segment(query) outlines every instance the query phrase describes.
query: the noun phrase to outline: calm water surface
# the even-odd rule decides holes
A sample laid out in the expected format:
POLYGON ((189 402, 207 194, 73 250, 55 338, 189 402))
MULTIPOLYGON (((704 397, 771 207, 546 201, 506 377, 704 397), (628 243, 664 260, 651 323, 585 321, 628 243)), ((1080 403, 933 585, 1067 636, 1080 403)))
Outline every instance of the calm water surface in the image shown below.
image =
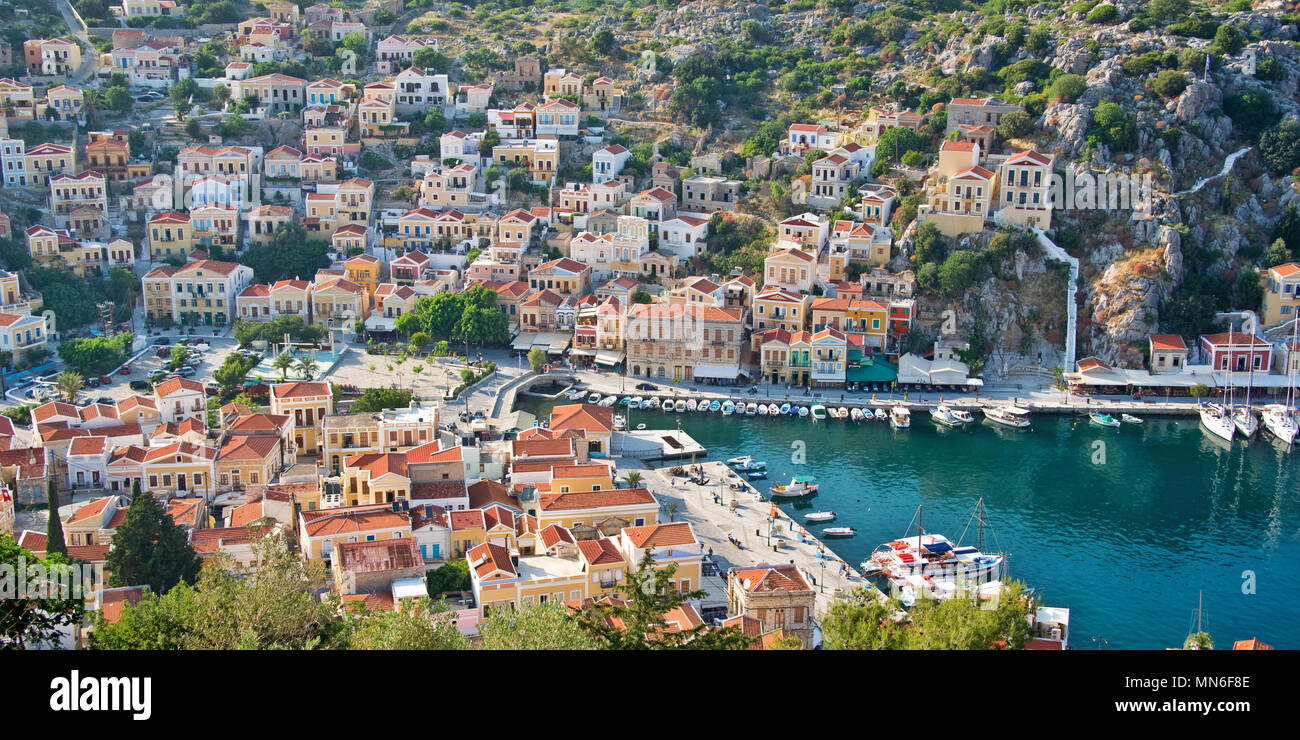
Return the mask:
MULTIPOLYGON (((1008 430, 980 421, 961 431, 937 427, 924 412, 914 412, 911 429, 894 431, 886 423, 668 413, 634 411, 631 426, 644 422, 651 428, 680 427, 708 449, 710 460, 749 455, 766 462, 772 479, 788 479, 791 474, 817 475, 820 494, 780 505, 797 519, 811 511, 834 510, 839 516, 833 524, 810 524, 813 533, 826 526, 852 526, 859 532, 854 538, 829 540, 828 544, 851 564, 861 562, 877 545, 900 536, 923 504, 926 530, 960 538, 980 497, 985 501, 985 548, 1008 551, 1011 575, 1042 591, 1046 603, 1071 608, 1071 644, 1077 648, 1160 649, 1181 644, 1194 617, 1198 590, 1204 590, 1205 620, 1218 648, 1230 647, 1233 640, 1256 637, 1278 648, 1300 648, 1300 474, 1295 451, 1282 451, 1263 430, 1251 444, 1210 441, 1194 419, 1147 419, 1144 425, 1105 430, 1065 416, 1035 415, 1030 431, 1008 430), (1253 572, 1255 594, 1243 594, 1243 582, 1253 572), (793 461, 798 447, 806 450, 806 462, 793 461)), ((973 545, 977 534, 973 524, 964 539, 973 545)), ((548 415, 550 403, 527 406, 548 415)))

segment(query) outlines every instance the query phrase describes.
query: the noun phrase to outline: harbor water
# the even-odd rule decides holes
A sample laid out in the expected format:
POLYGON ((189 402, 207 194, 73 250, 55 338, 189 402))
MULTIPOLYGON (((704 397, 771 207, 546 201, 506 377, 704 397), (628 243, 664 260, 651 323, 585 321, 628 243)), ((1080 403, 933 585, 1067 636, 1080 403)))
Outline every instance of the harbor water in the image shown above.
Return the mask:
MULTIPOLYGON (((1078 649, 1160 649, 1182 645, 1194 617, 1199 590, 1204 592, 1203 622, 1220 649, 1252 636, 1279 648, 1300 648, 1300 463, 1262 430, 1253 441, 1228 444, 1208 438, 1194 418, 1149 417, 1144 424, 1113 429, 1091 426, 1085 417, 1035 415, 1030 430, 1011 430, 980 419, 961 430, 938 427, 925 412, 914 412, 910 430, 892 430, 887 423, 662 412, 633 411, 629 427, 681 428, 708 450, 708 460, 747 455, 766 462, 770 481, 788 482, 790 475, 816 475, 821 490, 813 497, 777 502, 798 522, 809 512, 833 510, 835 522, 807 525, 815 535, 828 526, 853 526, 857 536, 827 542, 846 561, 859 564, 876 546, 901 536, 922 504, 926 531, 960 538, 980 497, 985 508, 984 548, 1008 552, 1010 575, 1039 590, 1046 604, 1071 608, 1071 645, 1078 649)), ((972 523, 962 542, 975 545, 977 528, 972 523)), ((545 419, 552 404, 528 404, 545 419)))

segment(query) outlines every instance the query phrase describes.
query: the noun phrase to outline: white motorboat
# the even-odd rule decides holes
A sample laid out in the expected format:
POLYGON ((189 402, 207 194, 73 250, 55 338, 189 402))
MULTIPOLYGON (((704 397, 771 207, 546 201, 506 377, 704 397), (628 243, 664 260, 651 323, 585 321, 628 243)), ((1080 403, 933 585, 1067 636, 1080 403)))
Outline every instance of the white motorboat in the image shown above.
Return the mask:
POLYGON ((1090 412, 1089 417, 1090 423, 1098 426, 1110 428, 1119 428, 1121 425, 1121 421, 1105 413, 1099 412, 1090 412))
POLYGON ((797 407, 797 412, 800 417, 807 417, 810 412, 808 407, 802 406, 797 407))
POLYGON ((644 407, 644 401, 643 397, 638 396, 631 399, 629 403, 629 409, 639 409, 644 407))
POLYGON ((739 466, 753 463, 756 459, 751 456, 740 456, 728 459, 725 461, 728 465, 735 466, 739 466))
POLYGON ((752 416, 756 415, 757 411, 757 404, 754 402, 749 402, 746 407, 745 414, 748 416, 752 416))
POLYGON ((809 522, 823 522, 830 521, 836 518, 836 513, 832 511, 825 511, 821 512, 816 512, 805 515, 805 520, 809 522))
POLYGON ((1268 431, 1286 444, 1293 444, 1297 435, 1298 427, 1295 415, 1287 405, 1281 404, 1268 404, 1263 411, 1263 425, 1268 431))
POLYGON ((965 546, 952 542, 943 535, 925 532, 923 525, 922 507, 918 506, 916 519, 918 535, 905 537, 880 545, 870 557, 869 562, 890 578, 905 578, 912 575, 927 577, 931 580, 945 580, 965 579, 969 581, 999 579, 1005 557, 1003 553, 983 553, 983 503, 980 499, 972 516, 979 524, 979 545, 965 546))
POLYGON ((988 407, 983 410, 984 415, 987 420, 994 423, 1013 428, 1028 428, 1030 424, 1029 416, 1030 411, 1021 407, 1010 405, 1002 405, 1004 406, 988 407))
POLYGON ((850 537, 856 535, 856 530, 851 527, 832 527, 823 529, 821 533, 823 537, 850 537))
POLYGON ((756 415, 761 416, 767 416, 769 413, 768 406, 765 404, 758 404, 756 415))
POLYGON ((736 406, 734 402, 729 399, 722 404, 721 409, 723 415, 728 416, 734 413, 736 409, 736 406))
POLYGON ((888 415, 886 411, 882 408, 875 408, 873 415, 876 421, 884 421, 888 419, 888 415))
POLYGON ((813 476, 794 476, 788 485, 774 484, 769 488, 769 494, 773 497, 799 497, 817 493, 818 487, 813 476))
POLYGON ((963 409, 954 408, 950 408, 949 411, 957 421, 963 424, 973 423, 974 419, 973 415, 970 412, 963 409))
POLYGON ((687 411, 687 403, 685 399, 679 399, 675 402, 674 407, 676 412, 683 412, 687 411))
POLYGON ((686 411, 693 412, 697 410, 697 403, 695 399, 689 399, 686 403, 686 411))
POLYGON ((702 412, 706 412, 710 411, 710 402, 705 399, 701 399, 698 403, 696 409, 697 413, 702 412))
POLYGON ((910 410, 904 406, 898 405, 891 408, 889 416, 891 426, 896 429, 905 429, 910 427, 910 410))
POLYGON ((827 419, 827 411, 824 405, 820 404, 813 404, 809 410, 811 416, 814 421, 823 420, 827 419))
POLYGON ((958 418, 946 405, 940 405, 930 410, 930 416, 936 423, 953 428, 961 426, 962 422, 958 418))
POLYGON ((841 420, 845 420, 849 418, 850 414, 849 410, 844 407, 839 407, 835 410, 836 418, 841 420))
POLYGON ((603 407, 613 407, 618 401, 618 397, 613 395, 606 397, 600 401, 599 405, 603 407))
POLYGON ((1204 403, 1198 409, 1201 425, 1210 434, 1230 442, 1233 438, 1236 431, 1235 425, 1231 417, 1220 405, 1204 403))
POLYGON ((651 397, 642 403, 643 408, 650 409, 655 409, 659 408, 660 404, 660 400, 656 397, 651 397))
POLYGON ((615 431, 622 431, 626 429, 626 418, 622 415, 613 415, 613 427, 615 431))
POLYGON ((594 405, 599 403, 601 400, 601 395, 596 392, 591 393, 587 399, 587 402, 594 405))
POLYGON ((1121 419, 1122 423, 1133 424, 1142 424, 1144 420, 1139 417, 1135 416, 1125 413, 1121 414, 1121 419))
POLYGON ((855 407, 850 410, 850 419, 855 422, 861 422, 864 417, 863 413, 859 408, 855 407))
POLYGON ((675 402, 671 399, 663 399, 661 406, 663 413, 673 413, 675 409, 675 402))

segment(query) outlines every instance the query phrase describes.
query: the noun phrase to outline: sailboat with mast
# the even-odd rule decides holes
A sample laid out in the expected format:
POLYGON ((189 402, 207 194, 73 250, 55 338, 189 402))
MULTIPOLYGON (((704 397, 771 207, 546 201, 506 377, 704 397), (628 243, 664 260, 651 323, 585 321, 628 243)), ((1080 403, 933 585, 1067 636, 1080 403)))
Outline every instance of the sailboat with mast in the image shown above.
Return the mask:
POLYGON ((914 537, 904 537, 879 546, 861 566, 864 575, 880 574, 894 580, 908 580, 918 576, 926 581, 945 580, 961 580, 972 583, 999 580, 1006 555, 1002 552, 983 552, 983 498, 978 501, 967 527, 973 522, 978 522, 977 546, 962 546, 960 538, 956 544, 943 535, 926 532, 923 525, 923 506, 919 505, 914 520, 917 524, 918 534, 914 537))
POLYGON ((1268 404, 1263 409, 1263 425, 1272 434, 1288 445, 1293 444, 1299 430, 1295 408, 1296 386, 1295 388, 1296 359, 1300 354, 1300 318, 1293 320, 1293 337, 1284 355, 1287 361, 1288 386, 1285 404, 1268 404))
POLYGON ((1249 440, 1258 431, 1259 422, 1251 407, 1251 402, 1253 386, 1254 350, 1255 334, 1248 334, 1251 348, 1247 361, 1249 370, 1246 402, 1244 406, 1233 405, 1231 413, 1234 424, 1238 432, 1249 440))
POLYGON ((1231 442, 1236 431, 1236 427, 1231 412, 1232 407, 1229 398, 1231 383, 1231 364, 1232 328, 1230 324, 1228 374, 1229 382, 1225 383, 1223 399, 1223 404, 1202 403, 1197 407, 1202 427, 1211 434, 1231 442))

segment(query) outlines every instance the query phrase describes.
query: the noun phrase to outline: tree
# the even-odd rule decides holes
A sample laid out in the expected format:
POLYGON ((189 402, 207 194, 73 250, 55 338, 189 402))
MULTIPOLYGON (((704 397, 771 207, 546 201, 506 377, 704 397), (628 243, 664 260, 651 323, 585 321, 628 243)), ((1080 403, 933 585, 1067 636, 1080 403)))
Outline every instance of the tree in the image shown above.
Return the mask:
POLYGON ((410 338, 410 345, 418 351, 422 351, 428 346, 431 341, 431 338, 429 334, 425 332, 414 332, 410 338))
POLYGON ((1240 53, 1245 46, 1246 39, 1243 33, 1235 26, 1225 23, 1218 26, 1211 49, 1212 53, 1231 56, 1240 53))
POLYGON ((256 366, 259 360, 256 356, 246 355, 238 353, 231 353, 217 370, 213 374, 213 378, 223 389, 232 390, 241 385, 249 372, 256 366))
POLYGON ((307 356, 303 356, 296 362, 295 369, 302 379, 309 381, 313 379, 320 366, 311 358, 307 356))
POLYGON ((648 547, 637 568, 626 572, 624 581, 618 588, 629 597, 627 601, 613 599, 598 601, 578 612, 577 616, 581 629, 589 635, 604 649, 637 650, 685 648, 690 649, 747 649, 753 640, 735 628, 715 628, 706 622, 689 629, 667 630, 666 615, 690 601, 703 599, 708 593, 698 589, 685 593, 670 585, 678 568, 675 563, 657 569, 652 547, 648 547))
POLYGON ((1273 235, 1275 239, 1281 239, 1292 253, 1300 252, 1300 211, 1294 201, 1287 205, 1274 225, 1273 235))
POLYGON ((18 545, 10 535, 4 535, 0 540, 0 565, 10 573, 18 573, 20 562, 29 579, 37 578, 38 569, 43 569, 45 579, 36 583, 30 580, 19 591, 16 583, 9 582, 15 587, 16 593, 0 600, 0 649, 25 649, 39 645, 56 643, 65 630, 81 623, 84 612, 85 595, 74 590, 68 594, 57 588, 59 584, 75 583, 68 570, 70 562, 65 555, 49 552, 42 558, 18 545), (41 591, 29 591, 27 587, 36 585, 41 591))
POLYGON ((1287 248, 1285 241, 1281 238, 1276 238, 1264 254, 1264 266, 1269 268, 1292 261, 1292 254, 1287 248))
POLYGON ((995 608, 986 609, 970 598, 920 599, 903 618, 901 605, 895 598, 882 603, 876 593, 857 589, 846 599, 836 599, 822 619, 823 646, 831 650, 936 649, 984 650, 998 647, 1021 648, 1029 633, 1028 611, 1030 603, 1022 583, 1014 581, 1005 583, 995 608))
POLYGON ((425 597, 409 603, 404 603, 400 611, 367 612, 364 604, 350 608, 341 639, 347 649, 372 650, 449 650, 468 649, 469 641, 445 615, 448 610, 442 602, 432 603, 425 597))
POLYGON ((528 353, 527 357, 532 371, 536 373, 540 372, 547 362, 547 355, 545 351, 539 347, 533 347, 528 353))
POLYGON ((1047 98, 1052 101, 1072 102, 1087 89, 1087 81, 1083 76, 1074 74, 1064 74, 1057 78, 1047 90, 1047 98))
POLYGON ((951 253, 939 268, 938 274, 940 290, 947 296, 955 296, 963 292, 974 284, 981 276, 985 263, 981 255, 972 250, 964 249, 951 253))
POLYGON ((596 650, 598 645, 562 604, 556 601, 525 606, 519 610, 496 609, 488 617, 480 626, 481 646, 489 650, 596 650))
POLYGON ((900 126, 896 126, 885 130, 879 137, 877 147, 877 153, 882 161, 888 161, 899 162, 903 153, 914 150, 922 151, 925 147, 921 136, 915 132, 900 126))
POLYGON ((941 263, 947 256, 948 245, 946 239, 933 222, 925 221, 918 226, 916 235, 913 241, 913 248, 918 264, 935 263, 941 263))
POLYGON ((114 531, 113 544, 106 558, 105 568, 110 572, 109 585, 113 587, 147 585, 156 593, 165 592, 180 582, 193 583, 199 572, 200 562, 192 547, 184 530, 178 527, 152 492, 140 493, 138 480, 133 488, 131 504, 127 511, 126 520, 114 531))
POLYGON ((628 483, 630 488, 639 488, 642 481, 642 474, 638 471, 632 471, 627 474, 628 483))
POLYGON ((608 29, 602 28, 592 35, 590 44, 593 52, 603 57, 611 56, 614 52, 618 50, 618 43, 612 32, 608 29))
POLYGON ((1244 137, 1253 140, 1257 138, 1261 132, 1277 123, 1279 116, 1275 100, 1271 93, 1263 87, 1255 87, 1240 94, 1226 97, 1223 102, 1223 111, 1232 119, 1233 123, 1241 132, 1244 137))
POLYGON ((1123 108, 1117 104, 1110 102, 1098 104, 1094 112, 1093 122, 1099 139, 1116 151, 1130 151, 1137 147, 1138 137, 1136 126, 1127 116, 1123 108))
POLYGON ((97 337, 68 339, 59 344, 58 353, 60 359, 73 370, 83 375, 96 376, 110 372, 123 363, 130 355, 133 337, 128 331, 111 337, 97 337))
POLYGON ((247 248, 240 258, 241 263, 252 268, 256 282, 273 283, 281 279, 310 278, 320 269, 328 266, 329 242, 321 240, 308 241, 305 228, 299 223, 280 224, 269 244, 256 244, 247 248))
POLYGON ((1263 133, 1259 141, 1260 158, 1273 174, 1278 175, 1289 174, 1300 166, 1300 123, 1294 119, 1289 119, 1263 133))
POLYGON ((56 379, 56 386, 65 399, 68 403, 74 403, 80 393, 84 380, 80 374, 74 371, 66 371, 59 374, 56 379))
POLYGON ((1188 85, 1188 78, 1182 71, 1167 69, 1160 72, 1153 77, 1149 83, 1152 91, 1164 98, 1169 99, 1181 95, 1188 85))
POLYGON ((431 597, 438 597, 447 593, 469 591, 472 587, 467 560, 460 558, 448 562, 444 565, 427 573, 426 582, 427 591, 431 597))
POLYGON ((66 555, 67 551, 59 513, 58 499, 55 478, 49 478, 47 488, 47 508, 48 514, 46 552, 50 554, 66 555))
POLYGON ((432 47, 422 47, 413 54, 412 61, 412 66, 418 69, 432 69, 438 74, 444 74, 450 71, 451 62, 448 57, 432 47))
POLYGON ((1000 137, 1004 139, 1016 139, 1027 135, 1033 130, 1033 119, 1026 112, 1017 110, 1005 114, 1000 118, 997 130, 1000 137))
POLYGON ((1198 399, 1208 396, 1210 394, 1211 390, 1208 385, 1197 383, 1190 386, 1188 390, 1189 394, 1198 399))
POLYGON ((405 408, 409 406, 412 398, 411 390, 370 387, 365 390, 360 397, 353 402, 350 410, 354 413, 366 412, 371 413, 392 408, 405 408))

